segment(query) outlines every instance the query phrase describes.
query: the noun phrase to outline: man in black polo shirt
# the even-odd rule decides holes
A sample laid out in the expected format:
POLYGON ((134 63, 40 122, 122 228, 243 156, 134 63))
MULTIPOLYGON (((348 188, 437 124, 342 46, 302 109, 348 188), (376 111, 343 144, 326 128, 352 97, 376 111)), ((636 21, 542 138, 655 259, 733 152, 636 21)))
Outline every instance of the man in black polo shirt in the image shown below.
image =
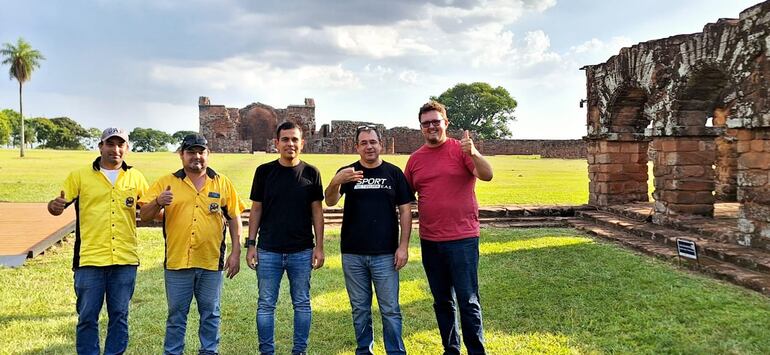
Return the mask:
POLYGON ((356 131, 356 148, 360 156, 360 160, 339 170, 325 191, 325 200, 328 206, 334 206, 343 194, 347 195, 345 202, 341 236, 342 261, 346 284, 352 310, 353 323, 357 344, 356 354, 373 354, 373 337, 371 311, 373 283, 382 318, 384 344, 387 354, 406 354, 402 336, 402 320, 399 303, 399 270, 408 262, 408 247, 411 231, 411 206, 414 196, 401 169, 379 158, 382 149, 381 140, 375 126, 361 126, 356 131))
POLYGON ((259 296, 257 314, 257 325, 260 354, 271 354, 275 353, 274 340, 274 317, 282 276, 285 269, 290 283, 290 292, 294 309, 294 342, 292 354, 306 354, 311 321, 310 290, 310 279, 311 269, 319 269, 324 263, 323 240, 324 223, 322 206, 323 194, 320 172, 313 166, 303 162, 298 158, 304 143, 300 127, 291 122, 284 122, 277 128, 275 144, 280 154, 279 159, 259 166, 256 170, 251 191, 252 204, 249 221, 249 236, 247 240, 247 262, 250 268, 257 270, 259 296))

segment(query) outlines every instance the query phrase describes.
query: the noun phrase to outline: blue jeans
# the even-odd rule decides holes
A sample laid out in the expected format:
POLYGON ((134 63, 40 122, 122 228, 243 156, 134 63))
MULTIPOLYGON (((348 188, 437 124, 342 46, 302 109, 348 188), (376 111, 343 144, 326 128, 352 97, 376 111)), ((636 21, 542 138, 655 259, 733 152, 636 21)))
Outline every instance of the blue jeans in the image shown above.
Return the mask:
POLYGON ((129 304, 134 291, 135 285, 137 266, 131 265, 121 265, 117 266, 95 267, 80 267, 74 269, 74 286, 76 297, 76 310, 78 314, 78 321, 76 331, 76 349, 78 354, 100 354, 98 320, 105 298, 107 305, 107 311, 109 319, 105 344, 104 354, 122 354, 127 348, 129 336, 128 331, 128 324, 129 304))
POLYGON ((474 237, 454 241, 442 242, 433 242, 421 239, 422 261, 434 300, 434 308, 445 354, 460 354, 459 337, 453 293, 456 297, 460 312, 463 341, 469 354, 485 354, 481 308, 479 296, 478 279, 479 237, 474 237))
POLYGON ((372 302, 372 283, 376 294, 383 323, 383 338, 386 354, 406 354, 402 336, 402 318, 399 303, 399 274, 395 267, 393 254, 370 255, 350 254, 342 254, 342 265, 345 277, 346 286, 352 310, 353 323, 357 344, 356 354, 373 354, 373 335, 371 310, 372 302))
POLYGON ((222 271, 214 271, 196 268, 177 270, 165 270, 165 285, 168 308, 168 315, 166 323, 166 331, 164 343, 164 354, 183 354, 184 352, 187 319, 193 295, 195 297, 200 318, 199 329, 199 337, 200 345, 199 354, 216 354, 220 340, 219 330, 220 320, 220 301, 223 278, 222 271))
POLYGON ((259 295, 256 321, 259 341, 259 350, 261 354, 274 354, 275 350, 274 332, 275 308, 278 298, 283 272, 286 271, 290 285, 290 291, 294 312, 294 332, 292 353, 306 352, 311 322, 310 281, 312 266, 312 248, 294 253, 277 253, 258 249, 258 264, 257 268, 258 290, 259 295))

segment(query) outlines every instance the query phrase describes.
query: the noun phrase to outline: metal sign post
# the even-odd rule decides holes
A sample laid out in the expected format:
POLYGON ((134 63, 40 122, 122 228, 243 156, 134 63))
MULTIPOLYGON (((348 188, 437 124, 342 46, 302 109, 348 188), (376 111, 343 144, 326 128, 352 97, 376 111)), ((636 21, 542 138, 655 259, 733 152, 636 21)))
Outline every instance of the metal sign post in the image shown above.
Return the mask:
POLYGON ((683 257, 685 258, 694 260, 698 262, 697 248, 695 242, 690 240, 677 238, 676 240, 678 256, 681 258, 683 257))

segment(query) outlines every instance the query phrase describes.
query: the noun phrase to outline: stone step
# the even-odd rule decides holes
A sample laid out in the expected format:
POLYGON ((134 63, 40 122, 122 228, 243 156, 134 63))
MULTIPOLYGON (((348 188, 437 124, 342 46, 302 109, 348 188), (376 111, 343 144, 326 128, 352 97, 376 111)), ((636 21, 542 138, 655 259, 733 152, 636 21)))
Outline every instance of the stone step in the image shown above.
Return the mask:
POLYGON ((700 255, 697 262, 683 258, 677 262, 678 256, 675 245, 671 244, 663 244, 631 234, 614 227, 599 224, 587 219, 575 219, 569 221, 574 228, 604 239, 669 262, 675 262, 691 269, 700 271, 730 282, 756 291, 770 297, 770 274, 741 267, 721 259, 700 255))
MULTIPOLYGON (((678 230, 692 233, 707 237, 712 240, 741 245, 742 240, 738 230, 736 218, 712 218, 697 216, 675 216, 673 217, 664 217, 664 224, 670 227, 678 230)), ((650 222, 653 218, 653 210, 651 205, 649 209, 641 208, 629 208, 625 205, 600 207, 600 209, 608 212, 635 220, 644 220, 650 222)))
POLYGON ((749 269, 764 273, 770 274, 770 252, 761 249, 746 247, 731 243, 712 239, 708 236, 698 234, 660 226, 616 215, 603 211, 580 211, 577 216, 600 225, 610 227, 647 240, 674 247, 678 238, 687 239, 695 242, 700 255, 728 262, 740 267, 749 269))

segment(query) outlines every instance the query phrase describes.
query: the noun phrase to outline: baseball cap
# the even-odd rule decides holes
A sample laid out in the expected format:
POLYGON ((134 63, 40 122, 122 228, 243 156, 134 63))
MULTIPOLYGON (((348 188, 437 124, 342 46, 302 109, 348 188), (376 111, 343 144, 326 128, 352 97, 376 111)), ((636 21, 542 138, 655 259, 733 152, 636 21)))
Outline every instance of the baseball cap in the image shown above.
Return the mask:
POLYGON ((202 147, 208 149, 207 142, 206 138, 199 134, 191 134, 186 136, 185 136, 182 142, 181 150, 186 150, 193 147, 202 147))
POLYGON ((112 127, 105 129, 102 133, 101 138, 101 142, 105 142, 107 140, 112 137, 119 137, 123 139, 123 140, 127 142, 129 141, 128 133, 125 129, 119 128, 112 127))

